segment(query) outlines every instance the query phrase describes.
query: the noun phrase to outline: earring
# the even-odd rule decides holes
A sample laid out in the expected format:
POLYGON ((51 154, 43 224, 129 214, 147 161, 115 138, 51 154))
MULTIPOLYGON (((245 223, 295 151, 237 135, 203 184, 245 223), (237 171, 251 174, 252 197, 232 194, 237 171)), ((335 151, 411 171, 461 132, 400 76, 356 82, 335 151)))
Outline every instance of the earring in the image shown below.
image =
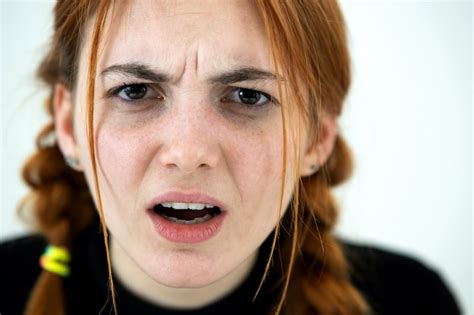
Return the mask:
POLYGON ((313 164, 310 166, 312 173, 313 171, 313 174, 317 173, 318 169, 318 168, 317 164, 313 164))
POLYGON ((79 160, 70 155, 66 155, 65 158, 66 164, 70 167, 75 170, 79 170, 79 160))

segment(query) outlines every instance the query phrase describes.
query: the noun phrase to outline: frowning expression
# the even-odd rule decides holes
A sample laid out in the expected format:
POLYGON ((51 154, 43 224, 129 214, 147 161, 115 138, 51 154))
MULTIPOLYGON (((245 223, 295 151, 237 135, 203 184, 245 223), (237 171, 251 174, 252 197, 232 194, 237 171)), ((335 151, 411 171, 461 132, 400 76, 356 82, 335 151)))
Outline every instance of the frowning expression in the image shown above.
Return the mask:
MULTIPOLYGON (((215 281, 228 274, 254 253, 273 229, 279 217, 280 186, 283 156, 282 143, 282 126, 277 86, 263 25, 254 4, 246 1, 186 1, 176 2, 143 0, 117 5, 107 21, 98 66, 95 101, 95 136, 100 188, 107 225, 114 239, 133 261, 151 278, 166 285, 180 287, 198 287, 215 281), (202 207, 210 212, 208 217, 194 221, 194 226, 177 221, 173 217, 185 220, 204 216, 198 213, 202 207), (198 208, 187 213, 171 208, 198 208), (215 215, 209 222, 199 222, 215 215)), ((84 48, 81 54, 77 93, 75 97, 75 131, 78 151, 90 187, 94 187, 85 126, 86 81, 88 51, 84 48)), ((293 164, 290 159, 285 180, 284 206, 291 198, 293 164)), ((90 34, 84 47, 90 44, 90 34)))

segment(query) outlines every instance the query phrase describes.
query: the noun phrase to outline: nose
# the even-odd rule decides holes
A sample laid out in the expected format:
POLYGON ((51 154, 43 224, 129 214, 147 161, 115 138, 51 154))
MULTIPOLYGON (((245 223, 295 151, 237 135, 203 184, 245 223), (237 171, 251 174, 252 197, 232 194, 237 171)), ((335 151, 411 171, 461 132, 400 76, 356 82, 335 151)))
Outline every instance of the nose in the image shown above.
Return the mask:
POLYGON ((200 170, 213 168, 217 165, 219 158, 219 147, 217 135, 213 130, 209 116, 209 112, 202 106, 206 106, 203 103, 190 106, 179 106, 175 104, 174 110, 168 114, 167 123, 168 128, 162 129, 164 134, 160 156, 160 161, 163 166, 168 169, 173 169, 185 173, 191 173, 200 170))

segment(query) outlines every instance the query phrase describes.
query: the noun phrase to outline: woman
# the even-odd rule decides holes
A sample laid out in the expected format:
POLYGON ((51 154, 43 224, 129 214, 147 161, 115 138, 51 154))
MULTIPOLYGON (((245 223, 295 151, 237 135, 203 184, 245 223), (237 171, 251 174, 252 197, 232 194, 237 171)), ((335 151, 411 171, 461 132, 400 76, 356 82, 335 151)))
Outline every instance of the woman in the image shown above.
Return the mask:
POLYGON ((336 1, 271 2, 267 1, 220 1, 209 2, 127 1, 58 1, 55 10, 55 31, 51 48, 39 68, 39 77, 51 87, 51 95, 46 104, 53 121, 38 135, 38 150, 25 166, 23 176, 32 189, 19 208, 32 215, 41 235, 2 244, 2 257, 7 257, 4 275, 9 291, 1 304, 4 314, 93 314, 112 311, 127 314, 459 314, 456 304, 437 274, 412 259, 383 251, 360 247, 338 239, 331 234, 338 213, 329 189, 347 179, 352 171, 350 153, 336 125, 350 84, 349 61, 343 19, 336 1), (54 133, 56 142, 49 141, 54 133))

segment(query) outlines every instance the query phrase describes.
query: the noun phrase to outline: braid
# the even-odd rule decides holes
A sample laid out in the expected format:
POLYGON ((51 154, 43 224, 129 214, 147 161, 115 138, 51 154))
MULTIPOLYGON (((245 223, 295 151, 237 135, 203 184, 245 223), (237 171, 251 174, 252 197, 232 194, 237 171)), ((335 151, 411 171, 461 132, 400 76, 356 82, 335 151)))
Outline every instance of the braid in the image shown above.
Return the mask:
POLYGON ((302 238, 302 246, 305 262, 316 262, 302 267, 304 276, 302 280, 303 292, 309 304, 321 314, 343 314, 360 315, 369 313, 369 308, 362 295, 351 284, 349 276, 349 267, 341 247, 330 233, 337 222, 338 212, 335 200, 331 194, 330 187, 339 184, 350 176, 352 169, 352 163, 349 149, 342 138, 338 136, 335 144, 335 148, 327 164, 327 174, 322 172, 303 181, 304 194, 302 200, 308 210, 304 219, 307 228, 302 238), (319 235, 316 235, 310 231, 318 231, 319 235))
MULTIPOLYGON (((40 132, 36 142, 37 150, 27 161, 24 165, 22 173, 23 179, 30 188, 30 192, 21 201, 18 208, 19 216, 36 230, 45 236, 48 242, 57 246, 70 246, 71 240, 91 222, 95 212, 92 199, 89 192, 83 175, 74 171, 67 166, 57 145, 51 145, 51 136, 54 129, 53 123, 49 122, 40 132)), ((62 284, 62 278, 55 274, 43 270, 35 284, 30 296, 26 309, 25 315, 41 314, 56 315, 65 314, 62 284)), ((46 102, 47 112, 52 113, 52 99, 50 96, 46 102)))
MULTIPOLYGON (((342 137, 338 136, 336 140, 334 151, 324 167, 316 174, 310 177, 302 179, 300 191, 301 210, 299 222, 301 222, 298 235, 298 254, 292 274, 283 314, 320 315, 366 315, 371 314, 370 307, 361 294, 351 283, 349 273, 350 267, 341 246, 331 234, 332 230, 336 223, 338 213, 336 203, 330 191, 330 187, 341 183, 350 176, 352 169, 352 162, 350 152, 342 137)), ((292 243, 287 239, 280 244, 282 261, 280 267, 288 266, 292 243)))
MULTIPOLYGON (((71 1, 59 0, 56 4, 54 10, 54 31, 49 52, 43 59, 37 70, 37 77, 51 88, 51 92, 45 103, 45 108, 51 119, 49 123, 40 131, 36 139, 36 152, 25 162, 22 172, 22 177, 31 190, 21 201, 18 208, 18 214, 23 221, 45 236, 49 243, 56 246, 70 247, 73 239, 79 233, 91 222, 95 214, 95 207, 83 174, 75 171, 68 167, 59 148, 55 142, 54 133, 53 86, 61 81, 68 88, 73 89, 77 73, 77 58, 84 26, 96 9, 98 1, 94 0, 81 0, 71 1)), ((26 315, 36 315, 43 314, 54 315, 65 314, 63 282, 61 277, 47 271, 42 271, 30 294, 25 311, 26 315)))

